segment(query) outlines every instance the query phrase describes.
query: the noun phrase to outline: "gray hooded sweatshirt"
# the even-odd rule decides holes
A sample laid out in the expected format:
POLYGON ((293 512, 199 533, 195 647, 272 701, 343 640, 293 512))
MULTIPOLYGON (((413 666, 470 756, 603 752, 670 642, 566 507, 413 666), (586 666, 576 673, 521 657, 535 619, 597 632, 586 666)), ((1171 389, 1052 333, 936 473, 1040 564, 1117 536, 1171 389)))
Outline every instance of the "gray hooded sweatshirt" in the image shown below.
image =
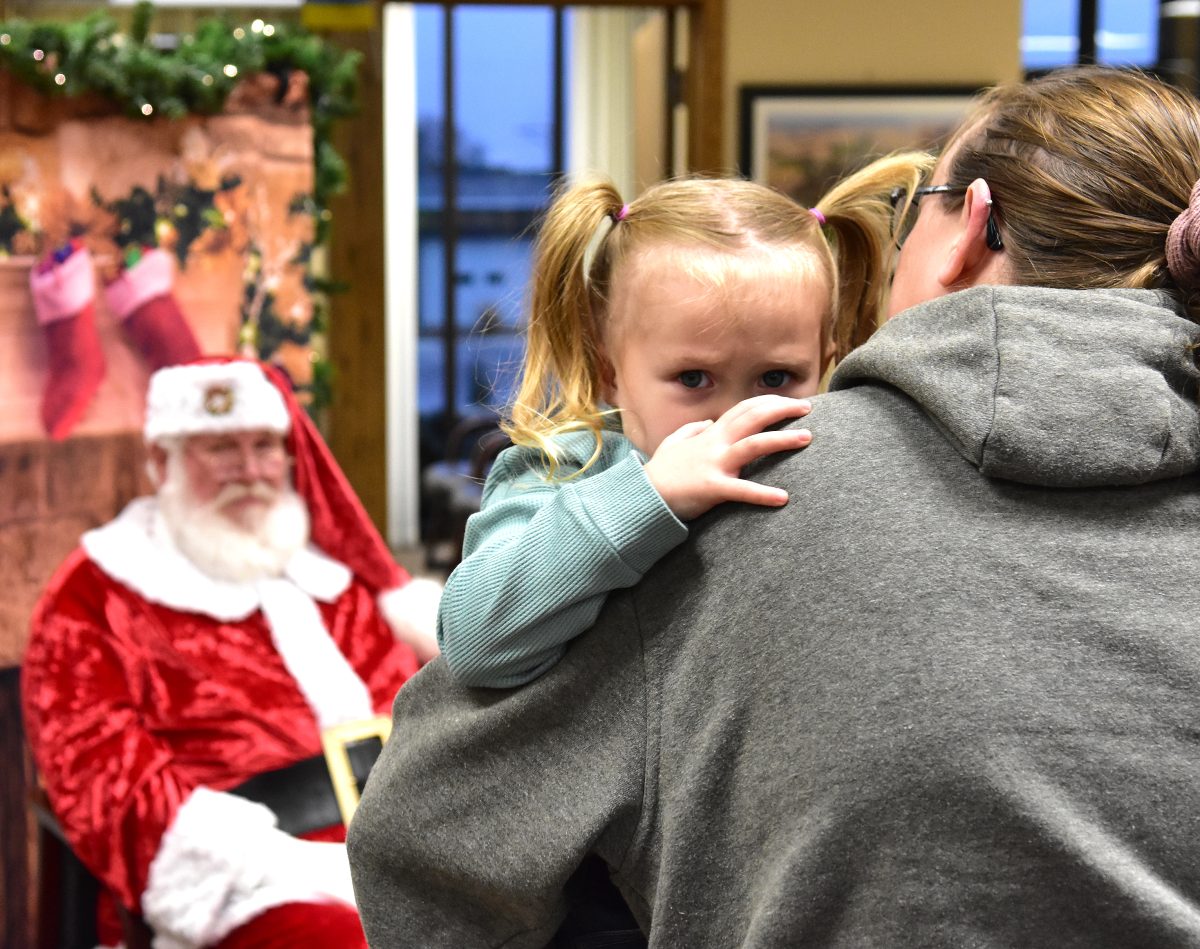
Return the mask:
POLYGON ((400 691, 393 732, 349 832, 350 858, 366 932, 373 947, 542 947, 561 919, 563 883, 588 852, 604 858, 656 948, 740 947, 1200 947, 1200 518, 1198 376, 1193 354, 1200 331, 1155 291, 1068 291, 981 287, 932 302, 897 316, 838 368, 832 392, 813 401, 810 448, 770 459, 751 474, 791 492, 785 509, 724 505, 696 523, 693 535, 631 589, 611 596, 597 623, 545 677, 513 692, 457 688, 436 661, 400 691))

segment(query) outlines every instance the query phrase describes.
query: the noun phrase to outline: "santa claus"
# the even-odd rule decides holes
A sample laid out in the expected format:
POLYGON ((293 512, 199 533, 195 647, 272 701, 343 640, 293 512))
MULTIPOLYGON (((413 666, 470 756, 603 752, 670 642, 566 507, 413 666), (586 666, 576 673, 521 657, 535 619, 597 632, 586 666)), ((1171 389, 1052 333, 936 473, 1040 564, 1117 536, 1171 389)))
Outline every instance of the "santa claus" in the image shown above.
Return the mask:
MULTIPOLYGON (((360 784, 372 759, 329 735, 365 733, 358 726, 387 712, 399 686, 436 652, 433 634, 440 585, 411 578, 395 564, 334 460, 278 371, 252 361, 208 361, 158 370, 150 380, 145 428, 156 495, 133 501, 113 522, 89 532, 50 583, 35 611, 23 673, 24 720, 47 797, 74 849, 117 902, 142 915, 153 929, 155 947, 363 946, 345 855, 343 822, 358 785, 338 797, 326 763, 342 761, 360 784)), ((101 914, 101 940, 120 941, 114 905, 101 914)))

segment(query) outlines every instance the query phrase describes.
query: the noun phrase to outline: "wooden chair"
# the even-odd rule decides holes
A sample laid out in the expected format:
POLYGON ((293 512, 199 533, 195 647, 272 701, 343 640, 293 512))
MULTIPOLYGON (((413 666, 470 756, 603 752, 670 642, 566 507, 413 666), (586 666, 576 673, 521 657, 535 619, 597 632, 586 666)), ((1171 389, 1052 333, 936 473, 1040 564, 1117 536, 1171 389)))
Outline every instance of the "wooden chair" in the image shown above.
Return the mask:
MULTIPOLYGON (((38 877, 37 949, 94 949, 98 944, 96 922, 97 898, 100 891, 99 883, 72 850, 42 790, 38 788, 31 793, 31 807, 37 822, 38 877)), ((142 918, 119 906, 125 949, 151 949, 152 931, 142 918)))
POLYGON ((442 460, 426 466, 422 473, 421 501, 424 521, 423 539, 427 549, 427 564, 432 569, 449 573, 461 559, 462 543, 467 517, 479 510, 484 480, 495 457, 511 443, 499 427, 499 418, 493 413, 469 416, 460 421, 448 435, 446 452, 442 460))

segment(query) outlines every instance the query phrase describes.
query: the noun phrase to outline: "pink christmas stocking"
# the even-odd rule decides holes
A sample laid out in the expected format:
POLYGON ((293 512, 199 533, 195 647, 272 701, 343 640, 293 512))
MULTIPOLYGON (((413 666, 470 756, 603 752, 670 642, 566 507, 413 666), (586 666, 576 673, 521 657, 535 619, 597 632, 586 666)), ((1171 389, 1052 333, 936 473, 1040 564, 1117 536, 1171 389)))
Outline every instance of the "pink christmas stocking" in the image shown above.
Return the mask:
POLYGON ((160 249, 150 249, 105 287, 104 294, 109 308, 119 320, 126 335, 143 356, 152 370, 191 361, 202 355, 199 346, 172 293, 175 276, 175 264, 170 254, 160 249))
POLYGON ((47 347, 49 375, 44 389, 41 410, 43 424, 50 437, 57 440, 65 439, 77 424, 89 405, 104 376, 105 366, 94 318, 95 281, 91 255, 87 249, 73 241, 36 266, 29 277, 37 321, 42 328, 47 347))

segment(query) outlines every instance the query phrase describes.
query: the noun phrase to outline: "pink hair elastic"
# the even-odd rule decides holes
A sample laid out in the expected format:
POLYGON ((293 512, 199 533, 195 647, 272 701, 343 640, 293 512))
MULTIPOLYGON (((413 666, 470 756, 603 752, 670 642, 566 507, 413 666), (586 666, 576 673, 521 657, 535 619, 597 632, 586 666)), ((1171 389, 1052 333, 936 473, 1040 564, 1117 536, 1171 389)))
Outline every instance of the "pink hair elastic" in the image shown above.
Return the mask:
POLYGON ((1166 242, 1166 260, 1170 275, 1181 288, 1190 289, 1200 287, 1200 182, 1196 182, 1191 192, 1188 207, 1170 225, 1166 242))
POLYGON ((827 223, 825 215, 821 211, 814 207, 809 209, 809 213, 813 215, 818 221, 820 225, 825 226, 827 223))
POLYGON ((625 219, 629 211, 629 204, 623 204, 622 208, 614 214, 614 220, 619 223, 625 219))

